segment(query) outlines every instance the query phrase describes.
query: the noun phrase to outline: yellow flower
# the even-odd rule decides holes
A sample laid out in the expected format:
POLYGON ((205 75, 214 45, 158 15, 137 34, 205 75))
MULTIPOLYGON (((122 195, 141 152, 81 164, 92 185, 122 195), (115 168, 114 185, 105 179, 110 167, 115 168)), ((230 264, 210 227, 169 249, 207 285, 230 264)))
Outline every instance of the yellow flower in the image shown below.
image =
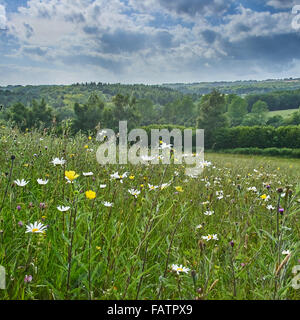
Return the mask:
POLYGON ((263 195, 259 197, 264 200, 268 197, 267 196, 266 193, 265 195, 264 193, 263 195))
POLYGON ((79 178, 79 175, 74 172, 76 171, 65 171, 65 176, 71 181, 75 180, 78 176, 79 178))
POLYGON ((177 186, 175 187, 176 191, 181 192, 183 192, 183 190, 181 186, 177 186))
POLYGON ((135 177, 136 176, 133 175, 129 176, 129 179, 133 180, 135 177))
POLYGON ((92 137, 90 136, 89 135, 88 140, 92 140, 92 137))
POLYGON ((88 145, 85 145, 84 148, 87 149, 89 148, 88 145))
POLYGON ((101 247, 100 246, 96 246, 96 249, 100 251, 101 249, 101 247))
POLYGON ((142 188, 145 186, 142 184, 139 186, 142 188))
POLYGON ((86 198, 91 199, 95 199, 96 195, 96 193, 90 190, 85 192, 86 198))
POLYGON ((30 164, 26 163, 25 162, 24 167, 28 167, 29 165, 30 164))

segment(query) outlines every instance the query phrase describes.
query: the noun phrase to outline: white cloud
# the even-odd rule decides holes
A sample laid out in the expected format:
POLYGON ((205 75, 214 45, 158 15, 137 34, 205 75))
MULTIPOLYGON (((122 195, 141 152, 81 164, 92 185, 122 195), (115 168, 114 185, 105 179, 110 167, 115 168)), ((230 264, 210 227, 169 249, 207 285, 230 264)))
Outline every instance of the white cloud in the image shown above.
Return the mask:
POLYGON ((6 11, 5 6, 0 4, 0 29, 6 29, 7 24, 6 11))

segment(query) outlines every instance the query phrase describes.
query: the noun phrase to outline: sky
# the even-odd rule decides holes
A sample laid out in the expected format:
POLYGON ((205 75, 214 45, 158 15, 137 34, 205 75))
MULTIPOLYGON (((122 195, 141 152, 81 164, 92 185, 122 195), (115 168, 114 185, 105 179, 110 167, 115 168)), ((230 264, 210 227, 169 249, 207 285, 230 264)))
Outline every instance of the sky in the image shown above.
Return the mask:
POLYGON ((139 83, 151 84, 172 83, 187 83, 207 81, 259 80, 279 78, 300 77, 300 0, 168 0, 0 0, 0 85, 70 84, 80 82, 139 83))

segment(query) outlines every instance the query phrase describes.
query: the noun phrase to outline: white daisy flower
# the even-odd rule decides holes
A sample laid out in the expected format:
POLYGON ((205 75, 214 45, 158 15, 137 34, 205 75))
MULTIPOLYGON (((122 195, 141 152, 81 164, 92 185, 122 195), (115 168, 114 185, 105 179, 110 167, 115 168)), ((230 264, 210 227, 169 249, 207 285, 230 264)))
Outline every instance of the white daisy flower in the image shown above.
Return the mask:
POLYGON ((41 185, 46 185, 48 182, 48 180, 37 179, 38 184, 41 185))
POLYGON ((213 212, 215 211, 205 211, 204 214, 205 215, 209 216, 215 213, 213 212))
POLYGON ((57 209, 62 212, 65 212, 69 210, 71 208, 68 206, 66 207, 62 206, 58 206, 57 209))
POLYGON ((160 186, 161 190, 165 189, 166 187, 170 186, 170 183, 165 183, 160 186))
POLYGON ((183 273, 187 273, 191 270, 190 269, 182 266, 183 265, 178 266, 177 264, 173 264, 172 267, 172 271, 174 271, 178 274, 183 273))
POLYGON ((167 144, 164 142, 162 142, 159 147, 159 149, 163 149, 161 150, 167 149, 171 149, 172 148, 172 144, 167 144))
POLYGON ((106 184, 100 184, 100 187, 101 189, 106 188, 106 184))
POLYGON ((283 250, 282 253, 283 255, 287 255, 291 254, 291 251, 289 250, 283 250))
POLYGON ((146 162, 149 161, 151 161, 155 159, 155 156, 150 156, 146 155, 144 156, 145 155, 141 156, 141 159, 146 162))
POLYGON ((149 186, 150 191, 153 190, 157 189, 158 187, 159 186, 155 186, 148 183, 148 188, 149 186))
POLYGON ((267 208, 269 210, 274 210, 275 208, 275 207, 271 205, 267 205, 266 209, 267 208))
POLYGON ((62 159, 64 158, 58 159, 60 158, 54 158, 51 162, 54 166, 59 165, 64 165, 66 161, 67 160, 62 159))
POLYGON ((113 205, 113 203, 105 201, 104 200, 103 205, 107 207, 112 207, 113 205))
POLYGON ((26 226, 26 230, 25 233, 44 233, 46 228, 48 228, 41 223, 38 223, 36 220, 36 223, 35 221, 33 225, 32 223, 26 226))
POLYGON ((214 235, 209 234, 206 236, 202 236, 202 240, 203 239, 207 241, 214 240, 218 240, 218 238, 217 234, 212 234, 214 235))
POLYGON ((141 192, 138 190, 132 189, 128 189, 128 192, 136 198, 137 198, 137 197, 141 192))
POLYGON ((123 179, 127 177, 128 173, 129 172, 126 172, 121 175, 118 174, 118 172, 113 173, 115 174, 110 175, 111 179, 119 180, 122 184, 123 183, 123 179))
POLYGON ((29 182, 30 181, 25 181, 23 178, 21 181, 18 179, 14 181, 18 186, 22 187, 26 186, 29 182))
POLYGON ((92 176, 93 174, 93 172, 89 172, 85 173, 83 171, 83 176, 92 176))

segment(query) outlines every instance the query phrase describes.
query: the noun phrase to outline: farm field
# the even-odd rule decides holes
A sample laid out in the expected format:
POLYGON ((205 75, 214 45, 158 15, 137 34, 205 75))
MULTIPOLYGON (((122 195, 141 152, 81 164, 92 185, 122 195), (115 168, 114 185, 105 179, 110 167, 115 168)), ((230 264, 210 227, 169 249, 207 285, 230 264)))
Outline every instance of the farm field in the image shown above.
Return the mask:
POLYGON ((204 172, 197 178, 186 176, 183 165, 112 165, 102 166, 97 163, 95 153, 99 145, 93 136, 89 137, 82 135, 58 137, 31 132, 23 134, 2 126, 0 133, 0 264, 6 271, 6 290, 0 290, 0 299, 73 299, 195 299, 204 300, 227 299, 289 299, 296 300, 300 298, 300 291, 293 288, 293 267, 300 264, 299 245, 300 226, 299 222, 300 204, 300 160, 215 154, 207 153, 204 172))

